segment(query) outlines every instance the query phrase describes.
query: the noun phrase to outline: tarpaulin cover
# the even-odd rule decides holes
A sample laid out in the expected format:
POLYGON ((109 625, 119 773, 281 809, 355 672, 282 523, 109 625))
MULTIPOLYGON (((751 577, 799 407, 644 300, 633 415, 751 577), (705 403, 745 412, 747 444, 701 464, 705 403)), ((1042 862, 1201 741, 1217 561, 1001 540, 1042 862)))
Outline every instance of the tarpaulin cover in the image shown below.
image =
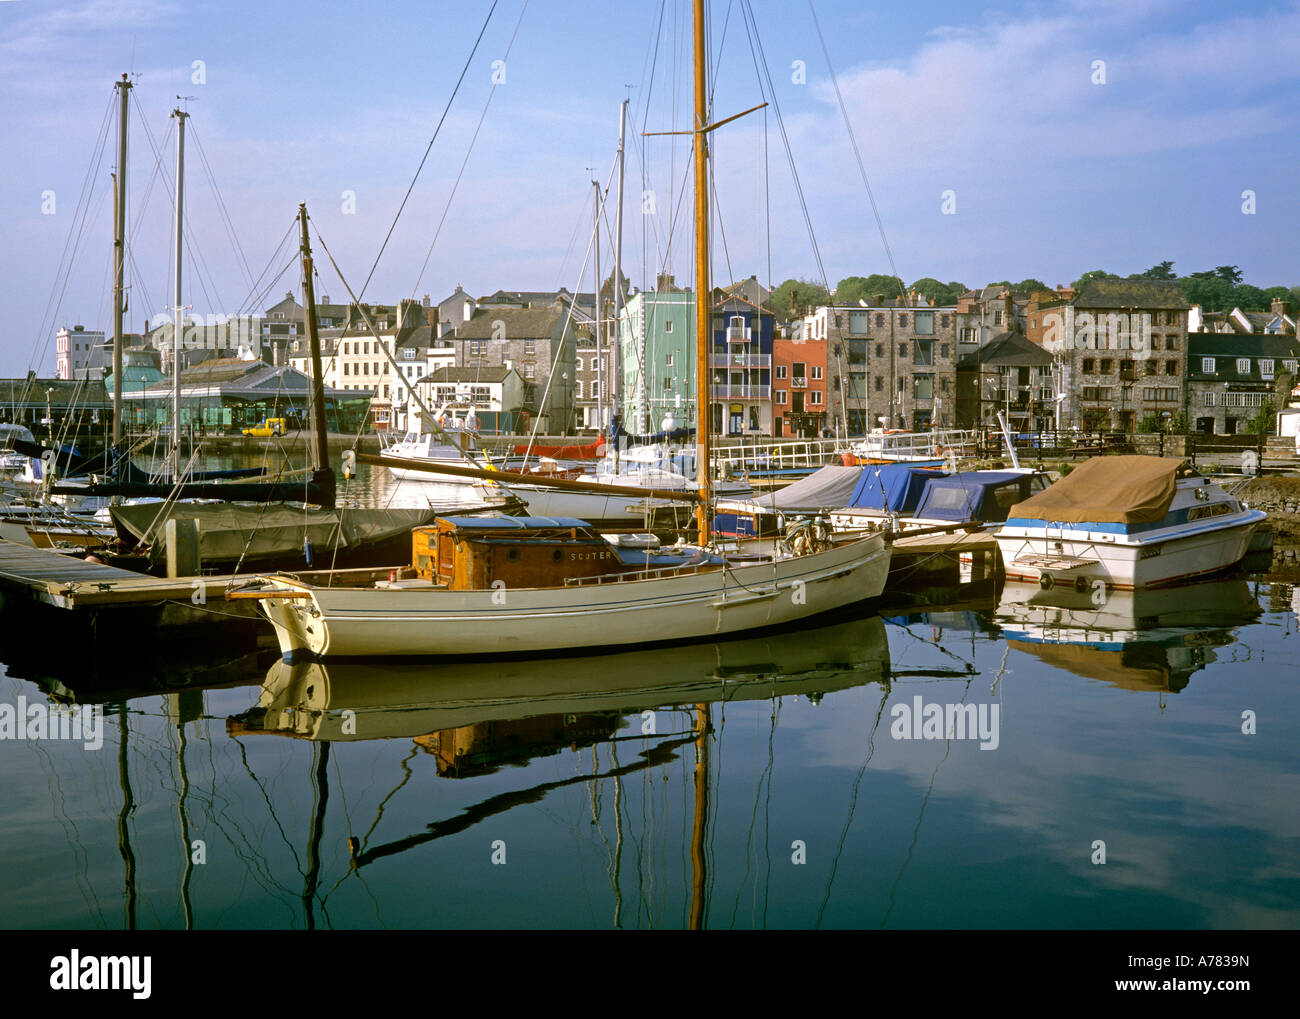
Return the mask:
POLYGON ((857 508, 877 509, 906 514, 914 512, 927 482, 937 477, 937 472, 904 464, 868 465, 855 469, 861 472, 858 484, 846 506, 857 508))
POLYGON ((848 505, 861 477, 864 467, 826 466, 774 493, 755 497, 753 501, 764 508, 774 508, 782 512, 805 511, 814 512, 829 508, 837 509, 848 505))
POLYGON ((1175 492, 1177 475, 1186 462, 1175 458, 1128 455, 1095 457, 1085 462, 1047 489, 1012 507, 1009 518, 1038 519, 1055 522, 1145 523, 1158 522, 1166 516, 1175 492))
POLYGON ((150 503, 113 505, 110 510, 116 524, 139 539, 151 541, 160 551, 165 548, 165 523, 168 518, 197 519, 199 527, 200 554, 205 561, 224 561, 271 559, 302 554, 305 539, 322 553, 378 542, 433 522, 437 515, 433 510, 417 508, 342 508, 333 510, 294 508, 281 504, 256 505, 221 503, 150 503))
POLYGON ((1023 490, 1021 486, 1029 476, 1019 472, 981 471, 970 471, 947 476, 930 478, 914 514, 919 518, 957 521, 1000 522, 1006 519, 1005 511, 1000 507, 993 491, 1003 485, 1016 485, 1007 502, 1019 498, 1023 490))

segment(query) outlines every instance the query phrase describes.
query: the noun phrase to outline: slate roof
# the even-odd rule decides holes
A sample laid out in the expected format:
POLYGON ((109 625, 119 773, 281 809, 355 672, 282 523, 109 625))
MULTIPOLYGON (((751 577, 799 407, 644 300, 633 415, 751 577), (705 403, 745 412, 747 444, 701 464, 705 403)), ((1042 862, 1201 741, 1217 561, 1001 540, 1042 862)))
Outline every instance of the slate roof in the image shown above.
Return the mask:
POLYGON ((1188 335, 1188 379, 1193 382, 1220 383, 1263 383, 1271 385, 1286 369, 1282 362, 1286 360, 1300 361, 1300 343, 1293 337, 1281 335, 1193 333, 1188 335), (1274 359, 1274 377, 1266 378, 1260 373, 1260 359, 1274 359), (1203 372, 1203 358, 1213 357, 1216 370, 1212 373, 1203 372), (1238 372, 1237 363, 1238 358, 1250 360, 1249 371, 1238 372))
POLYGON ((1190 305, 1180 284, 1175 281, 1096 279, 1085 284, 1072 303, 1076 309, 1189 309, 1190 305))
POLYGON ((978 350, 962 357, 957 363, 956 368, 973 370, 985 366, 992 368, 1007 366, 1044 366, 1052 364, 1052 358, 1043 348, 1029 340, 1020 332, 1010 331, 999 334, 978 350))
POLYGON ((502 383, 515 369, 502 366, 481 367, 443 367, 423 377, 420 381, 447 384, 475 383, 482 384, 502 383))
POLYGON ((554 307, 519 309, 496 307, 480 308, 456 333, 455 339, 493 339, 494 323, 499 321, 504 323, 504 333, 507 340, 534 339, 550 340, 561 325, 567 314, 567 309, 554 307))

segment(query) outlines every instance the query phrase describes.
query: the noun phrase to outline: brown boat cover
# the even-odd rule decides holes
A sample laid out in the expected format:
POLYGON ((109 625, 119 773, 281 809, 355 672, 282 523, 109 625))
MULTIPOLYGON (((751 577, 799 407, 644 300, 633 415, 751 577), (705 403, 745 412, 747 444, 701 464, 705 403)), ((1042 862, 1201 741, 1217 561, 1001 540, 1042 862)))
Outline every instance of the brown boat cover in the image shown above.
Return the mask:
POLYGON ((1011 507, 1009 518, 1041 519, 1054 522, 1107 522, 1128 524, 1155 522, 1164 518, 1173 499, 1178 475, 1186 462, 1180 459, 1135 455, 1092 457, 1045 490, 1011 507))

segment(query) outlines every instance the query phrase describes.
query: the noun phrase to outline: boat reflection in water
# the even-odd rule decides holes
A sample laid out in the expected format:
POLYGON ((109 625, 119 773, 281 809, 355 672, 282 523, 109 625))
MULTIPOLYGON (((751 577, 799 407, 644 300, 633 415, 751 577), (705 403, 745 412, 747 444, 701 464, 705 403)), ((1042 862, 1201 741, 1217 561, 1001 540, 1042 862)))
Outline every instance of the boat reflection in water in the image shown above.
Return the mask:
POLYGON ((1057 668, 1133 691, 1181 692, 1193 673, 1216 661, 1215 649, 1235 642, 1234 628, 1250 622, 1262 611, 1247 581, 1241 577, 1149 590, 1098 589, 1081 592, 1060 585, 1044 591, 1037 583, 1007 581, 996 613, 1007 645, 1057 668))
MULTIPOLYGON (((448 730, 491 725, 504 736, 506 723, 520 723, 513 731, 538 747, 582 744, 578 729, 612 735, 621 715, 664 706, 749 700, 800 694, 816 698, 822 693, 888 680, 888 648, 882 619, 869 617, 810 630, 780 632, 753 638, 658 648, 605 655, 447 663, 384 661, 373 663, 274 663, 265 679, 257 707, 227 722, 230 732, 271 733, 325 741, 412 738, 442 733, 436 747, 478 742, 481 735, 448 735, 448 730), (539 719, 559 719, 550 729, 539 719), (595 724, 597 716, 611 720, 595 724)), ((434 740, 420 744, 433 750, 434 740)))

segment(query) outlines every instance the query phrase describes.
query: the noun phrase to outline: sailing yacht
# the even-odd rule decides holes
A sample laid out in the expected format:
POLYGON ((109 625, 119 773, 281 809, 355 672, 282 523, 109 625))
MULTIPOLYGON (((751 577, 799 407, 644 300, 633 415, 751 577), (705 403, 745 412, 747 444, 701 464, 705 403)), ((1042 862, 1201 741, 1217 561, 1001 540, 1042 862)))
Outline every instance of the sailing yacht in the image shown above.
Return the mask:
MULTIPOLYGON (((713 495, 709 471, 700 469, 695 503, 698 545, 660 546, 654 536, 600 532, 578 518, 447 518, 413 532, 413 567, 379 580, 372 571, 323 571, 312 574, 262 576, 251 589, 228 590, 226 598, 256 598, 272 623, 285 660, 344 657, 510 655, 712 639, 798 623, 881 595, 888 573, 890 552, 880 532, 844 540, 829 535, 813 541, 776 541, 743 552, 723 551, 710 545, 713 495)), ((709 125, 704 0, 694 0, 695 97, 695 257, 697 293, 709 294, 708 134, 716 125, 709 125)), ((697 464, 710 464, 708 343, 712 312, 706 301, 696 302, 697 407, 701 408, 697 464)))

